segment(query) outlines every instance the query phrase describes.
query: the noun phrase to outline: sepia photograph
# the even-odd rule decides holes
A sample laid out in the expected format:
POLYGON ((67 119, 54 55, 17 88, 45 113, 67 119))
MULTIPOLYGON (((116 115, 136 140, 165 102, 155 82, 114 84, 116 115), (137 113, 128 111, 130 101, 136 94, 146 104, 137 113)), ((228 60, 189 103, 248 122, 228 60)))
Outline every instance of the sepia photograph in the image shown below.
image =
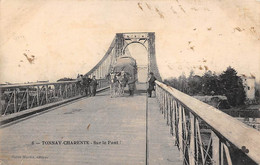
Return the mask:
POLYGON ((0 165, 205 165, 260 165, 260 0, 56 0, 0 0, 0 165))

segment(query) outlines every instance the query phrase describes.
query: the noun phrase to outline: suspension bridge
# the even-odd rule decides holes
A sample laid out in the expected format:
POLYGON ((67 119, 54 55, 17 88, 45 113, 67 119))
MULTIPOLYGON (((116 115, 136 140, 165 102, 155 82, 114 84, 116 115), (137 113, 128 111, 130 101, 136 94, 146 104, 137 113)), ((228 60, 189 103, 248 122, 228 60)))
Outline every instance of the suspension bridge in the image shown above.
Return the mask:
POLYGON ((161 77, 156 63, 155 40, 155 33, 150 32, 136 33, 117 33, 105 55, 85 76, 93 77, 95 75, 98 80, 97 97, 85 97, 81 95, 76 81, 65 81, 49 83, 39 83, 16 85, 5 85, 0 87, 1 97, 0 159, 0 164, 111 164, 125 164, 156 165, 160 164, 185 165, 250 165, 260 164, 260 133, 256 130, 217 109, 162 83, 161 77), (109 94, 109 84, 106 77, 110 72, 118 57, 129 53, 128 46, 135 43, 140 44, 147 50, 148 65, 137 65, 137 73, 139 80, 137 84, 135 96, 131 97, 126 96, 111 98, 109 94), (147 80, 148 72, 153 72, 156 78, 156 90, 152 98, 148 98, 146 93, 147 85, 144 80, 147 80))

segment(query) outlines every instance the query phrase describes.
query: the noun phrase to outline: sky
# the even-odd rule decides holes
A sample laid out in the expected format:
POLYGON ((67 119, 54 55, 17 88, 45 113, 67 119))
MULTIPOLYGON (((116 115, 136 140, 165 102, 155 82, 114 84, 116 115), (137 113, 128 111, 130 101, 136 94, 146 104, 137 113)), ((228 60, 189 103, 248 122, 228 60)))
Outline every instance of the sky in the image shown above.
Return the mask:
POLYGON ((188 76, 190 71, 194 70, 195 74, 202 75, 207 69, 220 73, 230 65, 237 70, 238 74, 253 75, 260 82, 260 0, 223 0, 219 1, 201 0, 167 0, 134 1, 112 0, 108 1, 100 0, 33 0, 0 0, 0 83, 9 82, 28 82, 48 80, 53 81, 63 77, 75 78, 78 73, 87 73, 104 55, 111 43, 116 33, 129 32, 155 32, 156 38, 155 42, 157 62, 162 78, 177 77, 183 73, 188 76))

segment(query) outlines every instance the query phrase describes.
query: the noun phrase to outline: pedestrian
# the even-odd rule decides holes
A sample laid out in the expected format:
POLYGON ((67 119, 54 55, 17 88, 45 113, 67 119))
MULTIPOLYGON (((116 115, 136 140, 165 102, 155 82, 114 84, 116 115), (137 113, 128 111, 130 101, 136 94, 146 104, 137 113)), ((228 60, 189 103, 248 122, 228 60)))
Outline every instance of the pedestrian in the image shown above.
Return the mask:
POLYGON ((93 78, 91 82, 90 83, 90 90, 91 92, 90 96, 95 96, 96 95, 96 91, 98 83, 94 75, 93 78))
POLYGON ((84 80, 85 84, 84 82, 85 86, 85 90, 86 96, 92 95, 91 94, 90 87, 90 84, 92 80, 93 79, 89 78, 89 76, 87 75, 84 80))
POLYGON ((110 86, 110 93, 111 99, 113 96, 114 98, 116 94, 116 90, 115 85, 117 80, 116 79, 116 75, 113 71, 113 69, 110 74, 109 72, 108 79, 110 86))
POLYGON ((150 71, 149 78, 148 82, 149 86, 147 90, 149 98, 150 97, 152 96, 152 91, 155 91, 155 83, 156 79, 152 71, 151 73, 150 71))
POLYGON ((79 75, 77 79, 77 83, 79 87, 80 91, 80 93, 82 96, 85 91, 85 88, 84 79, 83 75, 79 75))
POLYGON ((135 82, 136 82, 135 78, 130 75, 129 79, 128 80, 128 81, 129 95, 132 96, 134 95, 135 86, 135 82))

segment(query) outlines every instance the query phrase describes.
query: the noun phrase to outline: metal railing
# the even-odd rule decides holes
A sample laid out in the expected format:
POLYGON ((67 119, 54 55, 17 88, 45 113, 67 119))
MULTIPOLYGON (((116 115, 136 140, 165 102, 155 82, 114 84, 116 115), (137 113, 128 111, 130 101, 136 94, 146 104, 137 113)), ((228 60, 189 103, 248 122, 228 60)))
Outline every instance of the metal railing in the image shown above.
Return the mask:
POLYGON ((234 118, 209 105, 202 102, 175 89, 160 82, 156 81, 156 96, 160 106, 160 110, 167 122, 167 125, 170 126, 170 132, 174 139, 175 143, 178 147, 181 153, 181 157, 186 165, 206 165, 210 164, 223 165, 249 165, 260 164, 260 132, 248 126, 234 118))
MULTIPOLYGON (((63 82, 43 83, 36 83, 16 85, 6 85, 0 87, 0 115, 3 116, 10 114, 19 112, 25 110, 51 103, 58 102, 67 99, 84 95, 84 91, 81 87, 78 81, 61 81, 63 82)), ((105 79, 99 79, 97 89, 100 89, 108 86, 108 81, 105 79)))

